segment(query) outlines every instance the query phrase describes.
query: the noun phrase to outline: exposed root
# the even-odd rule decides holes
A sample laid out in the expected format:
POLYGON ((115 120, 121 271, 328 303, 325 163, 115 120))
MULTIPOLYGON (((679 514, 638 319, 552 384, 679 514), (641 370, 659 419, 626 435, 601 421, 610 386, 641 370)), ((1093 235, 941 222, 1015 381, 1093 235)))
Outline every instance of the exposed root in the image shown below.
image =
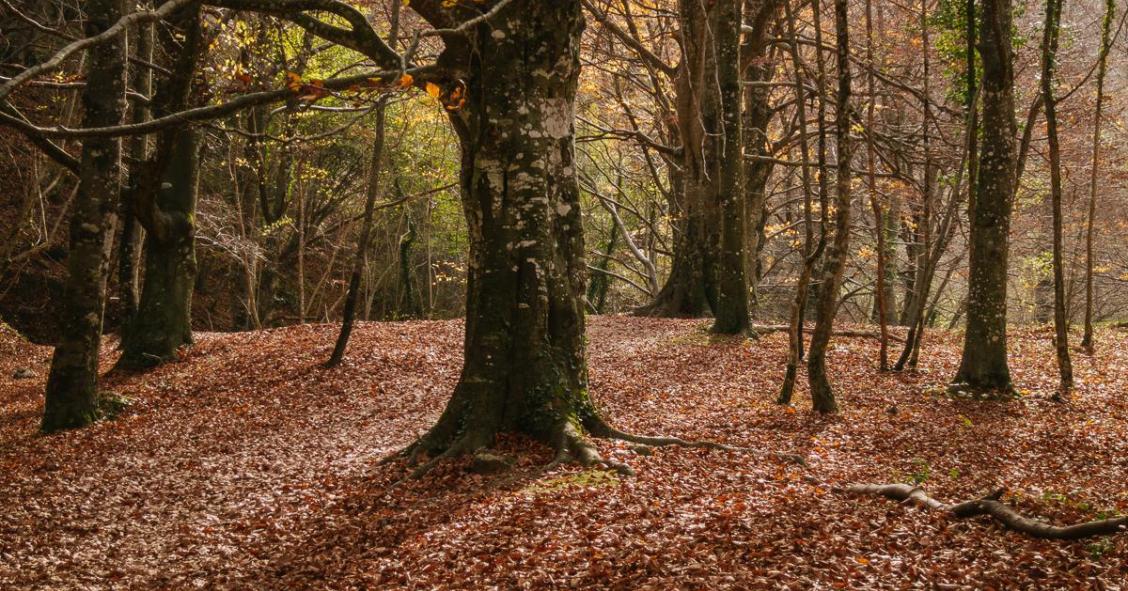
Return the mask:
POLYGON ((801 465, 806 465, 806 459, 800 455, 775 452, 766 452, 748 447, 734 446, 711 441, 685 440, 677 437, 649 436, 636 435, 622 431, 611 426, 601 419, 594 419, 588 427, 593 436, 608 439, 614 439, 644 445, 659 447, 676 446, 680 447, 710 449, 734 452, 749 453, 757 457, 768 457, 780 459, 801 465))
POLYGON ((414 466, 418 464, 420 456, 422 456, 424 450, 421 444, 421 437, 409 445, 399 450, 390 453, 381 458, 377 463, 378 466, 386 465, 406 458, 408 466, 414 466))
POLYGON ((557 444, 557 456, 549 466, 556 466, 568 459, 573 459, 584 467, 601 466, 614 470, 621 475, 628 476, 634 476, 634 471, 628 465, 603 458, 598 451, 578 430, 571 422, 565 424, 561 431, 557 444))
POLYGON ((1088 537, 1128 532, 1128 516, 1080 523, 1068 526, 1056 526, 1043 521, 1023 516, 999 500, 1006 490, 1000 489, 979 499, 952 504, 946 504, 931 497, 919 487, 902 484, 868 485, 855 484, 838 489, 847 493, 882 496, 908 504, 913 504, 937 511, 945 512, 956 518, 968 518, 981 515, 989 515, 1003 524, 1006 528, 1038 538, 1069 540, 1074 540, 1088 537))

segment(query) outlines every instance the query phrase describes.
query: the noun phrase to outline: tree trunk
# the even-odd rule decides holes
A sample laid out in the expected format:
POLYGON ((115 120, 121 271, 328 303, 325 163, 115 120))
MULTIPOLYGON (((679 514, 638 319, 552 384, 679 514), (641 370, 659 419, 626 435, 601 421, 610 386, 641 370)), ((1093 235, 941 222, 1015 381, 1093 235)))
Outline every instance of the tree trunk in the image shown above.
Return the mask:
POLYGON ((876 99, 875 78, 873 72, 878 66, 875 59, 874 48, 872 2, 867 0, 865 6, 866 54, 870 70, 867 75, 868 102, 866 116, 867 138, 867 182, 870 195, 870 202, 873 213, 876 239, 876 280, 874 306, 881 336, 879 348, 879 369, 886 372, 889 368, 887 314, 889 307, 886 302, 886 265, 885 216, 876 184, 876 159, 874 142, 876 99))
POLYGON ((1066 396, 1073 386, 1072 365, 1069 352, 1068 337, 1068 320, 1066 316, 1065 285, 1063 255, 1063 238, 1061 158, 1056 113, 1056 99, 1054 93, 1054 76, 1060 26, 1060 19, 1063 0, 1046 0, 1046 11, 1042 49, 1042 88, 1049 146, 1049 156, 1051 173, 1052 253, 1055 337, 1054 342, 1060 377, 1060 389, 1057 396, 1066 396))
POLYGON ((922 33, 923 91, 921 99, 922 119, 923 174, 922 183, 922 213, 915 234, 923 239, 916 249, 915 268, 912 293, 906 301, 907 321, 909 330, 905 346, 893 368, 899 371, 908 368, 915 369, 925 322, 924 316, 934 272, 932 263, 934 255, 938 256, 941 250, 939 246, 933 251, 933 207, 935 196, 935 179, 932 156, 930 131, 932 123, 930 87, 931 63, 927 0, 922 0, 919 18, 922 33))
POLYGON ((851 126, 849 40, 848 0, 835 0, 835 15, 838 82, 835 125, 837 150, 837 166, 835 212, 835 234, 827 258, 816 311, 816 322, 808 352, 808 380, 812 398, 812 408, 819 412, 828 413, 837 412, 837 406, 826 371, 826 350, 830 339, 849 246, 851 195, 851 167, 852 147, 849 135, 851 126))
MULTIPOLYGON (((65 292, 62 314, 63 336, 53 355, 47 384, 42 429, 48 431, 85 426, 97 418, 96 387, 108 266, 106 242, 112 238, 111 231, 121 187, 121 140, 116 138, 94 138, 83 141, 79 179, 79 188, 71 221, 65 292)), ((123 122, 125 111, 126 37, 119 36, 92 49, 83 100, 85 111, 83 127, 115 126, 123 122)), ((125 13, 124 0, 90 0, 84 4, 87 17, 83 32, 88 36, 94 36, 111 26, 125 13)))
POLYGON ((592 310, 597 314, 602 314, 605 308, 606 300, 611 281, 609 273, 614 252, 617 247, 617 243, 620 232, 620 225, 613 220, 610 230, 610 235, 604 253, 596 267, 598 271, 589 279, 587 294, 587 301, 592 310))
POLYGON ((130 322, 130 329, 123 334, 122 353, 118 367, 136 368, 149 367, 175 358, 179 347, 192 344, 191 304, 196 272, 194 216, 199 182, 199 134, 195 129, 187 128, 178 132, 170 151, 170 162, 161 179, 152 214, 157 216, 146 221, 144 280, 138 312, 130 322))
POLYGON ((516 0, 505 6, 488 25, 476 28, 469 39, 473 57, 468 69, 466 107, 450 115, 462 147, 461 191, 470 239, 464 365, 459 383, 438 422, 410 450, 413 459, 424 453, 440 458, 464 454, 490 445, 499 432, 519 432, 550 444, 586 464, 602 460, 582 435, 583 429, 600 431, 605 427, 589 395, 585 347, 583 293, 585 274, 581 213, 574 157, 574 103, 580 70, 579 51, 583 20, 579 2, 548 2, 516 0))
POLYGON ((740 57, 745 81, 743 127, 745 152, 762 159, 751 158, 744 162, 744 195, 747 223, 745 243, 747 251, 746 287, 752 307, 756 304, 755 294, 761 271, 759 256, 764 245, 763 235, 766 219, 767 184, 774 168, 771 159, 772 149, 768 136, 768 128, 774 112, 771 106, 769 84, 774 74, 775 64, 767 44, 771 28, 775 23, 780 4, 777 0, 744 0, 744 36, 740 57))
POLYGON ((744 182, 744 167, 742 121, 742 80, 740 62, 741 45, 740 40, 744 0, 719 0, 711 12, 710 27, 713 33, 713 47, 716 71, 716 84, 719 88, 720 127, 712 132, 706 146, 706 156, 712 180, 712 198, 720 212, 720 241, 718 263, 718 291, 712 332, 723 334, 740 334, 748 331, 750 324, 745 244, 746 232, 744 182))
POLYGON ((349 285, 344 306, 342 326, 332 354, 326 365, 332 367, 339 365, 343 359, 355 320, 357 303, 360 297, 361 280, 367 261, 367 255, 371 242, 372 227, 376 201, 381 191, 380 186, 385 135, 386 109, 386 100, 380 99, 375 112, 376 123, 366 191, 366 198, 361 230, 357 242, 349 285))
POLYGON ((412 270, 411 257, 411 251, 417 237, 415 224, 408 213, 407 225, 408 229, 399 239, 399 269, 401 293, 398 314, 399 318, 419 318, 422 314, 422 307, 421 296, 412 270))
POLYGON ((961 364, 953 382, 953 388, 1010 394, 1012 387, 1007 357, 1006 336, 1008 238, 1016 177, 1013 52, 1011 35, 1012 7, 1010 0, 982 0, 982 42, 979 53, 983 63, 982 96, 982 134, 977 187, 969 208, 970 227, 969 284, 966 331, 961 364))
MULTIPOLYGON (((122 339, 122 356, 118 362, 118 367, 135 368, 149 367, 175 358, 179 347, 192 344, 191 303, 196 274, 195 241, 195 216, 200 172, 198 131, 189 127, 168 129, 159 135, 154 157, 147 164, 133 202, 134 214, 146 231, 145 244, 144 280, 138 309, 122 339)), ((197 63, 203 49, 198 8, 190 7, 178 11, 170 20, 170 26, 161 27, 160 42, 166 53, 176 56, 171 74, 153 100, 153 115, 160 116, 181 111, 188 106, 197 63)))
POLYGON ((679 212, 675 212, 675 239, 671 268, 663 286, 650 303, 636 310, 637 314, 645 316, 684 318, 704 317, 710 309, 706 292, 707 284, 705 265, 706 260, 703 213, 699 211, 700 206, 696 204, 691 205, 687 202, 694 197, 683 191, 683 206, 679 212))
MULTIPOLYGON (((118 290, 120 294, 121 327, 122 341, 126 338, 124 334, 139 305, 140 291, 140 278, 137 271, 139 227, 134 214, 133 205, 135 190, 141 182, 141 172, 144 168, 143 163, 149 158, 149 137, 142 135, 129 138, 130 164, 129 187, 122 192, 120 209, 121 221, 118 261, 118 290)), ((154 26, 151 22, 140 27, 136 34, 137 45, 135 52, 137 58, 149 62, 153 61, 154 26)), ((134 90, 147 97, 152 96, 153 69, 140 66, 131 73, 134 90)), ((132 105, 131 122, 140 123, 149 119, 150 111, 148 104, 139 103, 132 105)))
POLYGON ((1084 334, 1080 345, 1085 351, 1092 353, 1094 349, 1093 328, 1093 274, 1094 262, 1093 239, 1093 223, 1096 211, 1096 200, 1101 138, 1102 113, 1104 98, 1104 84, 1107 71, 1107 59, 1111 46, 1111 29, 1115 14, 1115 0, 1106 0, 1106 12, 1102 26, 1102 39, 1096 79, 1096 105, 1095 105, 1088 214, 1086 227, 1085 292, 1084 334))
POLYGON ((741 0, 725 0, 706 5, 697 0, 679 0, 681 23, 679 38, 682 58, 675 83, 678 133, 682 143, 681 199, 680 235, 674 246, 674 259, 669 277, 651 304, 638 311, 645 315, 693 317, 703 315, 708 307, 716 317, 715 328, 718 332, 740 332, 748 327, 748 297, 745 263, 744 197, 741 193, 743 166, 741 140, 739 43, 741 0))
MULTIPOLYGON (((814 266, 825 245, 825 222, 820 222, 820 240, 815 244, 812 204, 812 197, 815 190, 811 179, 806 117, 806 90, 798 83, 795 87, 797 116, 800 131, 801 175, 803 190, 803 214, 804 222, 803 263, 789 312, 789 353, 783 382, 777 400, 779 404, 791 404, 799 364, 803 355, 802 344, 803 312, 806 306, 810 281, 814 266)), ((801 79, 802 66, 797 43, 790 43, 789 49, 793 74, 797 80, 801 79)), ((794 13, 789 2, 783 2, 788 35, 793 40, 798 40, 794 13)), ((826 210, 824 201, 821 215, 825 221, 826 210)), ((819 7, 818 0, 812 2, 817 14, 819 7)), ((825 185, 826 179, 820 178, 820 187, 825 185)), ((822 154, 822 143, 820 134, 820 163, 822 154)), ((823 96, 816 97, 821 104, 823 96)), ((819 130, 824 129, 820 123, 819 130)))

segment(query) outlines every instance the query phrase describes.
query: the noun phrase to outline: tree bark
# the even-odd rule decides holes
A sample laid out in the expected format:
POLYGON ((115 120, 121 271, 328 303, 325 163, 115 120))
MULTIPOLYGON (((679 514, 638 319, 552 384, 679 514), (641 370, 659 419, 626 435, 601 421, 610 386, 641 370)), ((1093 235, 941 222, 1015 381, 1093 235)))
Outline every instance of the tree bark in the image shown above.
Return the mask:
POLYGON ((375 112, 376 121, 372 151, 370 159, 365 205, 361 229, 357 242, 349 285, 344 306, 342 326, 330 358, 327 363, 327 367, 334 367, 342 363, 355 320, 356 308, 360 298, 361 279, 367 262, 368 250, 371 244, 371 238, 375 205, 381 191, 380 184, 385 136, 386 108, 386 101, 381 98, 375 112))
POLYGON ((1038 538, 1068 540, 1074 540, 1094 536, 1115 534, 1128 531, 1128 516, 1084 522, 1068 526, 1057 526, 1021 515, 999 500, 1005 491, 1001 489, 981 498, 953 504, 946 504, 931 497, 920 488, 905 484, 865 485, 848 485, 842 490, 854 494, 882 496, 906 504, 914 504, 933 510, 947 513, 956 518, 968 518, 987 514, 1002 523, 1006 528, 1038 538))
POLYGON ((744 171, 743 187, 746 221, 746 289, 748 306, 756 307, 756 291, 761 271, 759 259, 764 243, 763 235, 766 219, 767 184, 774 168, 768 131, 774 112, 771 105, 769 83, 774 77, 775 65, 774 54, 769 51, 768 39, 776 20, 780 5, 779 0, 744 0, 743 37, 740 56, 742 75, 745 82, 742 130, 744 150, 748 155, 765 157, 746 159, 742 164, 744 171))
POLYGON ((875 126, 876 94, 874 71, 877 67, 874 51, 872 2, 867 0, 865 6, 866 53, 870 71, 867 76, 868 101, 866 114, 867 164, 868 186, 870 193, 870 202, 874 217, 877 256, 876 265, 875 310, 881 336, 879 348, 879 369, 886 372, 889 368, 887 314, 889 309, 886 300, 886 264, 887 250, 885 236, 885 216, 876 184, 876 159, 874 141, 875 126))
POLYGON ((852 146, 849 134, 851 125, 849 31, 848 0, 835 0, 835 13, 838 87, 836 95, 836 117, 835 126, 837 150, 837 165, 835 211, 835 234, 827 255, 816 312, 816 322, 808 352, 808 380, 812 398, 812 409, 823 413, 833 413, 838 409, 826 370, 826 352, 831 335, 849 244, 851 199, 851 170, 852 146))
POLYGON ((1091 164, 1090 189, 1086 229, 1084 334, 1080 346, 1091 354, 1094 349, 1093 326, 1094 291, 1093 286, 1094 253, 1093 244, 1093 226, 1096 210, 1097 185, 1100 153, 1102 116, 1104 97, 1104 84, 1107 71, 1107 59, 1112 40, 1111 31, 1116 9, 1114 0, 1106 0, 1106 11, 1102 26, 1102 39, 1096 79, 1096 102, 1095 107, 1091 164))
POLYGON ((966 330, 961 363, 952 385, 953 390, 967 389, 1010 396, 1012 387, 1007 357, 1006 335, 1008 238, 1016 178, 1013 51, 1011 34, 1012 10, 1011 0, 983 0, 981 6, 983 28, 979 53, 983 62, 981 158, 976 190, 970 202, 969 286, 966 330))
POLYGON ((410 212, 407 221, 408 229, 399 239, 399 269, 401 293, 398 317, 404 318, 418 318, 422 316, 422 306, 421 299, 411 262, 411 254, 412 248, 417 238, 417 233, 414 221, 410 217, 410 212))
POLYGON ((705 152, 711 178, 718 180, 711 184, 712 198, 720 212, 720 240, 718 262, 718 291, 712 332, 722 334, 741 334, 747 332, 750 325, 748 284, 746 274, 746 202, 744 192, 744 168, 742 116, 741 36, 744 0, 719 0, 711 12, 710 25, 713 32, 713 47, 716 71, 716 83, 720 91, 720 128, 712 132, 705 152))
MULTIPOLYGON (((146 232, 143 288, 137 312, 123 333, 121 357, 117 366, 127 368, 149 367, 175 358, 180 347, 192 344, 191 305, 196 272, 195 243, 195 216, 200 172, 199 149, 199 132, 190 127, 168 129, 159 135, 154 156, 147 164, 133 202, 134 214, 146 232)), ((176 56, 171 74, 153 100, 154 115, 159 117, 185 109, 188 105, 197 63, 203 50, 198 7, 187 7, 169 17, 169 26, 162 27, 160 41, 165 53, 176 56)))
POLYGON ((1042 54, 1042 89, 1047 127, 1051 176, 1052 240, 1052 253, 1055 337, 1054 342, 1060 377, 1059 397, 1066 396, 1073 386, 1072 366, 1068 342, 1068 320, 1066 314, 1063 241, 1061 158, 1056 113, 1057 103, 1054 92, 1054 76, 1063 0, 1046 0, 1042 54))
POLYGON ((614 220, 611 225, 609 238, 604 253, 596 267, 600 271, 591 277, 588 284, 587 301, 592 310, 597 314, 603 314, 611 281, 609 273, 614 252, 617 247, 618 237, 620 233, 620 225, 614 220))
MULTIPOLYGON (((139 255, 137 247, 141 232, 133 211, 134 190, 141 182, 141 172, 144 168, 143 163, 149 158, 149 137, 142 135, 131 137, 129 141, 130 163, 129 187, 122 192, 120 210, 122 222, 119 243, 118 266, 118 290, 120 294, 121 327, 122 339, 130 321, 135 315, 139 305, 140 291, 140 278, 137 270, 139 255)), ((140 27, 136 34, 137 44, 135 52, 139 59, 150 62, 153 58, 154 28, 151 22, 140 27)), ((146 96, 152 96, 153 69, 141 66, 131 73, 133 90, 146 96)), ((137 103, 132 105, 131 122, 141 123, 149 119, 150 110, 147 104, 137 103)))
POLYGON ((931 53, 928 16, 928 4, 926 0, 922 0, 919 17, 922 35, 923 89, 921 100, 922 121, 923 174, 922 183, 922 212, 915 235, 921 238, 921 242, 915 249, 915 269, 911 292, 906 300, 906 320, 909 327, 909 334, 905 346, 894 367, 897 371, 916 367, 925 321, 925 312, 935 268, 933 264, 934 257, 937 261, 943 247, 937 246, 934 250, 933 237, 933 209, 936 196, 935 178, 931 145, 931 53))
MULTIPOLYGON (((78 192, 71 221, 65 292, 62 314, 63 337, 54 352, 47 382, 42 429, 47 432, 84 426, 95 420, 98 414, 96 388, 108 265, 106 242, 112 239, 111 231, 121 189, 121 140, 116 138, 99 138, 84 140, 81 157, 78 192)), ((119 36, 90 50, 87 84, 82 98, 85 109, 83 127, 112 126, 122 124, 125 113, 126 37, 119 36)), ((84 4, 87 17, 83 32, 88 36, 97 35, 111 26, 126 13, 125 0, 90 0, 84 4)))
POLYGON ((472 30, 465 107, 450 114, 462 147, 461 191, 470 239, 464 364, 459 383, 438 422, 408 450, 412 459, 430 455, 434 458, 416 472, 421 473, 441 458, 469 453, 490 445, 499 432, 519 432, 555 446, 559 453, 586 464, 604 462, 583 436, 583 430, 604 434, 607 430, 589 395, 584 334, 583 292, 585 277, 582 225, 574 155, 574 104, 580 69, 579 50, 583 20, 579 2, 547 2, 515 0, 506 5, 489 24, 472 30))
MULTIPOLYGON (((806 308, 810 281, 815 265, 825 246, 825 231, 826 201, 821 199, 821 215, 819 240, 815 242, 812 200, 815 189, 811 179, 806 117, 806 92, 802 85, 794 86, 796 94, 796 106, 800 131, 801 177, 804 194, 803 203, 804 233, 803 254, 804 258, 794 297, 789 310, 789 337, 788 358, 785 374, 777 400, 779 404, 791 404, 800 361, 803 355, 802 336, 803 313, 806 308)), ((797 81, 801 79, 802 66, 797 43, 790 43, 789 48, 793 73, 797 81)), ((789 2, 783 2, 788 35, 792 39, 797 39, 794 13, 789 2)), ((822 137, 823 126, 820 121, 820 165, 824 155, 822 137)), ((827 181, 824 176, 819 178, 820 196, 827 181)), ((814 11, 819 11, 819 0, 812 0, 814 11)), ((821 106, 823 96, 816 97, 821 106)), ((816 17, 816 26, 820 26, 820 22, 816 17)))
POLYGON ((675 244, 671 273, 651 304, 637 311, 643 315, 696 317, 711 309, 715 318, 714 330, 725 334, 746 331, 749 324, 748 284, 746 275, 745 212, 747 207, 742 190, 743 166, 741 128, 740 40, 742 0, 724 0, 707 4, 696 0, 679 0, 681 60, 675 81, 678 134, 682 143, 681 199, 680 234, 675 244))

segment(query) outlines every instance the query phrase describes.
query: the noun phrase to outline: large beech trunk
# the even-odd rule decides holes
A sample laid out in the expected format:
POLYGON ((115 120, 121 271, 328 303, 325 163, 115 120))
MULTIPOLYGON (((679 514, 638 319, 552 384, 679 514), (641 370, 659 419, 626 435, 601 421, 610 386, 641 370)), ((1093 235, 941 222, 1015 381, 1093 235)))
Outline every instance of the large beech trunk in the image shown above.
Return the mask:
POLYGON ((461 378, 441 418, 414 447, 413 453, 456 455, 488 446, 499 432, 519 432, 551 444, 585 462, 598 456, 579 439, 583 431, 603 428, 589 396, 584 337, 583 291, 585 280, 583 237, 574 156, 574 101, 580 71, 579 45, 583 22, 579 2, 547 2, 516 0, 472 36, 466 106, 451 114, 462 148, 461 192, 470 238, 464 365, 461 378))
POLYGON ((638 312, 658 316, 702 316, 708 307, 716 317, 715 331, 726 333, 740 332, 748 328, 748 292, 745 271, 745 198, 743 194, 743 162, 741 149, 740 22, 743 0, 726 0, 706 4, 696 0, 679 0, 681 61, 676 82, 678 134, 682 141, 681 192, 680 231, 670 275, 652 303, 638 312))
POLYGON ((677 317, 698 317, 717 310, 721 214, 720 204, 716 202, 716 186, 720 180, 716 174, 715 159, 723 156, 716 148, 722 141, 713 135, 722 129, 721 93, 716 83, 717 70, 709 19, 711 15, 703 4, 693 0, 680 0, 679 7, 682 25, 679 37, 682 57, 675 82, 678 134, 682 141, 681 200, 678 222, 680 233, 675 245, 670 275, 652 303, 639 312, 649 315, 677 317))
MULTIPOLYGON (((121 140, 117 138, 94 138, 84 140, 79 175, 79 188, 71 221, 65 293, 62 315, 63 337, 54 352, 46 388, 46 397, 42 428, 47 431, 84 426, 97 418, 96 386, 108 264, 106 241, 110 239, 121 186, 121 140)), ((86 87, 82 98, 85 111, 83 127, 121 125, 125 112, 125 73, 126 43, 124 35, 118 37, 91 50, 86 87)), ((87 16, 84 32, 89 36, 97 35, 117 21, 126 10, 123 0, 90 0, 84 4, 87 16)))
POLYGON ((705 215, 698 203, 690 203, 691 199, 699 199, 688 191, 684 191, 681 197, 683 202, 676 215, 677 228, 670 272, 663 286, 651 303, 637 310, 638 315, 680 318, 694 318, 704 316, 710 311, 710 295, 713 291, 713 281, 706 271, 710 259, 705 232, 705 215))
MULTIPOLYGON (((199 132, 190 128, 172 128, 159 134, 155 155, 147 162, 134 198, 133 213, 146 231, 144 277, 140 302, 136 313, 122 333, 122 355, 118 366, 135 368, 155 365, 175 357, 179 348, 192 343, 191 320, 191 302, 196 273, 195 242, 195 215, 200 171, 199 152, 199 132)), ((161 27, 160 42, 166 53, 176 56, 171 73, 153 99, 154 115, 160 116, 181 111, 188 106, 193 78, 202 47, 198 7, 189 7, 176 12, 169 20, 174 27, 161 27)))
POLYGON ((138 311, 123 334, 122 348, 123 353, 118 365, 125 367, 147 367, 175 358, 178 348, 192 343, 191 318, 191 303, 196 272, 194 215, 199 178, 199 151, 198 132, 185 128, 178 133, 171 150, 170 166, 162 176, 152 214, 156 218, 146 222, 144 282, 138 311))
POLYGON ((1010 0, 983 0, 982 5, 982 43, 980 52, 983 64, 982 87, 982 124, 981 157, 976 189, 970 202, 970 263, 967 325, 961 365, 953 381, 953 388, 980 391, 1010 392, 1011 380, 1006 354, 1006 342, 1008 237, 1016 177, 1016 125, 1014 113, 1014 77, 1011 32, 1012 9, 1010 0))

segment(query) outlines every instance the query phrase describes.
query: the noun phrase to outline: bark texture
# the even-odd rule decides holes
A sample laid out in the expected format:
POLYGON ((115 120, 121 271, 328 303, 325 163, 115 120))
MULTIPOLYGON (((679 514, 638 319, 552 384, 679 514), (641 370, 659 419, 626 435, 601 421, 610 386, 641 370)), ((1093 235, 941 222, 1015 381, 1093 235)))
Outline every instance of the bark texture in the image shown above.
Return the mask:
POLYGON ((808 380, 812 398, 812 409, 828 414, 838 410, 826 369, 826 352, 831 336, 849 245, 851 198, 851 170, 852 147, 849 135, 851 124, 851 78, 849 60, 849 23, 847 0, 835 0, 835 12, 838 85, 836 96, 836 122, 837 166, 835 212, 835 234, 828 251, 816 309, 816 322, 808 352, 808 380))
MULTIPOLYGON (((806 307, 811 278, 817 261, 820 257, 825 246, 826 179, 820 175, 818 192, 820 197, 821 215, 819 238, 815 241, 812 201, 815 188, 811 178, 809 151, 807 138, 806 91, 801 85, 795 85, 797 116, 800 134, 801 165, 800 169, 803 191, 803 218, 804 224, 803 263, 789 311, 789 337, 788 358, 784 378, 777 399, 777 404, 791 404, 799 365, 803 355, 802 337, 803 333, 803 314, 806 307)), ((793 39, 797 38, 794 12, 788 2, 784 2, 784 13, 788 36, 793 39)), ((789 49, 793 74, 798 76, 802 69, 798 45, 791 42, 789 49)), ((825 171, 824 126, 820 116, 819 127, 819 149, 820 171, 825 171)), ((813 0, 816 28, 822 24, 818 19, 818 0, 813 0)), ((819 59, 819 88, 823 87, 823 61, 819 59)), ((823 100, 821 91, 816 98, 820 103, 819 112, 823 113, 823 100)))
POLYGON ((969 261, 970 267, 966 330, 961 363, 952 385, 953 389, 1010 394, 1012 387, 1007 357, 1006 342, 1008 239, 1016 177, 1016 125, 1014 113, 1014 77, 1012 38, 1012 5, 1010 0, 985 0, 981 3, 982 27, 980 54, 982 61, 982 133, 977 186, 969 205, 970 228, 969 261))
POLYGON ((1093 327, 1094 303, 1093 269, 1094 265, 1093 226, 1096 210, 1097 185, 1099 166, 1105 80, 1107 72, 1107 58, 1111 47, 1112 37, 1111 32, 1116 10, 1115 0, 1106 0, 1106 11, 1102 25, 1102 38, 1096 78, 1096 102, 1095 106, 1091 161, 1090 189, 1086 229, 1084 334, 1080 346, 1091 354, 1094 349, 1093 327))
POLYGON ((718 289, 712 331, 721 334, 741 334, 748 330, 750 323, 745 243, 747 205, 744 193, 744 169, 742 120, 741 31, 744 0, 719 0, 710 12, 709 24, 713 39, 712 47, 716 70, 715 84, 720 90, 720 127, 711 133, 705 152, 710 182, 710 197, 720 213, 720 238, 717 275, 718 289))
MULTIPOLYGON (((107 240, 111 239, 121 186, 121 139, 97 138, 83 141, 79 178, 79 187, 71 222, 65 291, 62 313, 63 337, 54 352, 47 384, 42 430, 49 431, 83 426, 98 418, 96 387, 108 265, 107 240)), ((85 111, 83 122, 84 128, 121 125, 125 114, 125 64, 127 47, 126 36, 118 36, 90 51, 86 86, 82 98, 85 111)), ((125 0, 91 0, 84 4, 87 16, 84 33, 88 36, 97 35, 111 26, 125 13, 125 0)))
POLYGON ((746 225, 745 231, 746 287, 748 305, 754 307, 756 303, 756 289, 761 271, 759 256, 763 246, 763 233, 767 218, 766 206, 768 182, 773 169, 773 162, 770 158, 773 148, 768 135, 768 128, 774 114, 770 99, 769 84, 774 77, 776 55, 768 46, 769 37, 776 22, 781 2, 774 0, 744 0, 744 34, 740 53, 742 78, 745 82, 743 118, 742 126, 744 153, 749 156, 742 164, 744 168, 743 188, 746 225))
POLYGON ((638 311, 643 314, 659 316, 694 317, 713 311, 717 332, 740 332, 748 327, 748 290, 745 269, 745 202, 742 186, 743 169, 741 128, 740 37, 743 0, 727 0, 705 3, 695 0, 679 0, 681 58, 675 82, 678 135, 682 142, 680 184, 682 191, 678 223, 679 235, 674 246, 674 260, 666 282, 650 305, 638 311))
POLYGON ((604 426, 588 394, 583 299, 585 276, 583 237, 574 156, 574 102, 580 69, 579 45, 583 22, 579 2, 547 2, 514 0, 470 36, 466 107, 451 114, 462 148, 461 192, 470 238, 464 367, 458 384, 440 420, 410 449, 413 459, 426 454, 436 459, 468 453, 490 445, 499 432, 519 432, 555 446, 560 452, 586 464, 603 461, 583 437, 584 430, 599 430, 604 426))
MULTIPOLYGON (((168 129, 159 135, 154 157, 146 163, 142 178, 134 196, 133 213, 146 231, 143 285, 138 309, 122 336, 122 356, 117 364, 121 367, 138 368, 152 366, 175 358, 180 347, 192 344, 191 304, 196 272, 195 244, 195 217, 200 171, 200 133, 192 127, 168 129)), ((166 54, 175 56, 172 72, 153 99, 154 115, 158 117, 184 110, 188 106, 197 63, 203 49, 198 7, 189 7, 172 14, 169 25, 161 27, 160 44, 166 54)))
POLYGON ((1052 243, 1052 260, 1053 274, 1055 345, 1056 356, 1059 368, 1060 382, 1059 396, 1065 395, 1073 386, 1073 376, 1068 341, 1068 321, 1066 313, 1066 304, 1063 253, 1061 154, 1056 111, 1057 104, 1054 92, 1054 76, 1059 37, 1062 0, 1046 0, 1042 54, 1042 91, 1045 104, 1051 175, 1052 243))

